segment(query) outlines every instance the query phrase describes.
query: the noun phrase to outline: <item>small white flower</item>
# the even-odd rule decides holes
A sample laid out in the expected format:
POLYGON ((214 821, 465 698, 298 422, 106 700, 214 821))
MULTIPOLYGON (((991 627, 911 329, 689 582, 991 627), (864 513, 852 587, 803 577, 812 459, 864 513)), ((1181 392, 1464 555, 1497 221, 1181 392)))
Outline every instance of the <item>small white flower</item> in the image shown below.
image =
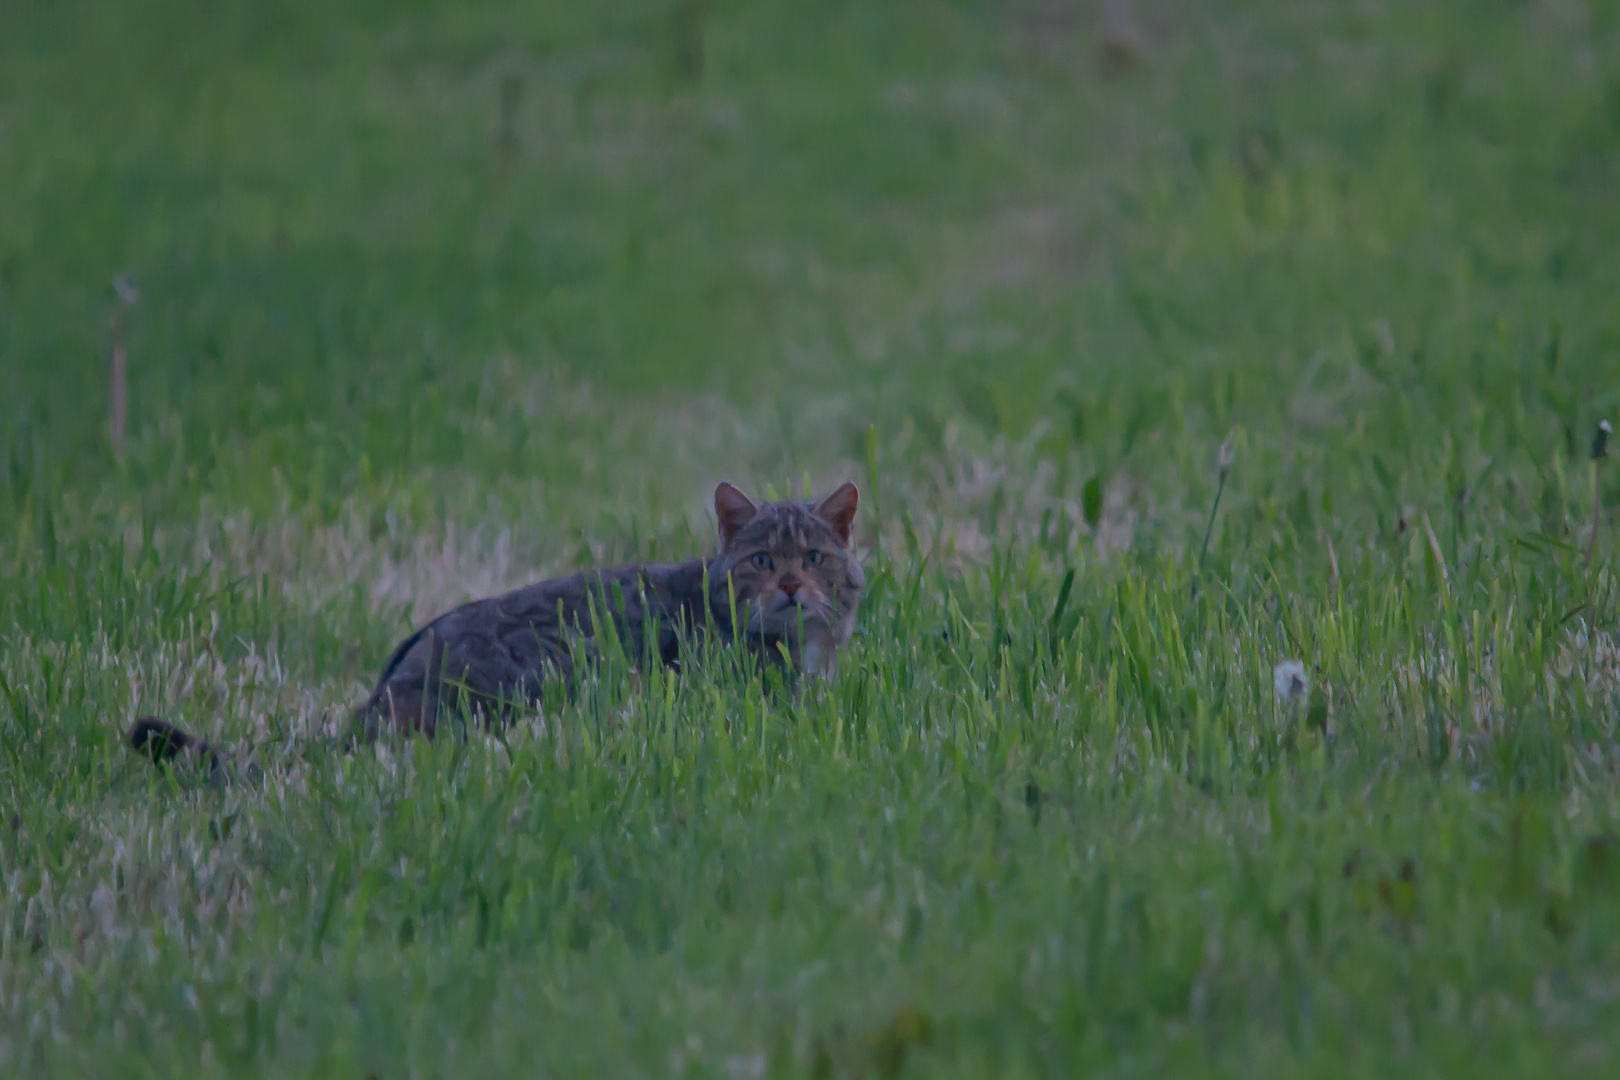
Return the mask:
POLYGON ((1274 690, 1278 699, 1285 703, 1306 698, 1309 689, 1303 662, 1298 660, 1288 660, 1277 664, 1274 670, 1274 690))

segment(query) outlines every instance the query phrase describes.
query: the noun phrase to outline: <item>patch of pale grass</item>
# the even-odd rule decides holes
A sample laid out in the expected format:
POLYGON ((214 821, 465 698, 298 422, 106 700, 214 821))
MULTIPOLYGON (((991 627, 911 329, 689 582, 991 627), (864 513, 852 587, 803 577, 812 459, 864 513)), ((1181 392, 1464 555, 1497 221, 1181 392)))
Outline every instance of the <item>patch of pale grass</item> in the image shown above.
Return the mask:
MULTIPOLYGON (((219 514, 207 503, 196 522, 159 529, 156 542, 171 556, 225 578, 264 578, 299 610, 314 611, 358 588, 370 615, 398 614, 404 622, 418 623, 461 602, 605 562, 682 558, 712 549, 709 493, 717 479, 732 479, 755 492, 797 497, 854 477, 867 489, 858 530, 868 548, 903 556, 908 517, 916 531, 952 562, 983 563, 998 537, 1028 550, 1044 520, 1062 550, 1089 540, 1099 556, 1130 548, 1143 515, 1176 514, 1172 537, 1196 521, 1196 511, 1181 510, 1172 475, 1150 488, 1136 472, 1122 469, 1107 482, 1101 520, 1094 530, 1084 522, 1076 480, 1060 490, 1054 465, 1039 450, 1044 427, 1017 441, 989 435, 956 421, 947 424, 938 452, 920 455, 904 429, 879 441, 880 484, 873 492, 865 465, 841 451, 864 440, 860 412, 847 394, 811 398, 793 405, 793 446, 784 452, 782 410, 773 401, 740 408, 713 396, 667 393, 640 398, 604 400, 588 382, 501 356, 486 366, 477 410, 454 418, 471 439, 515 423, 564 462, 544 475, 481 477, 472 469, 436 468, 391 486, 364 488, 345 498, 330 522, 293 512, 267 517, 240 510, 219 514)), ((127 540, 138 546, 139 532, 131 527, 127 540)))

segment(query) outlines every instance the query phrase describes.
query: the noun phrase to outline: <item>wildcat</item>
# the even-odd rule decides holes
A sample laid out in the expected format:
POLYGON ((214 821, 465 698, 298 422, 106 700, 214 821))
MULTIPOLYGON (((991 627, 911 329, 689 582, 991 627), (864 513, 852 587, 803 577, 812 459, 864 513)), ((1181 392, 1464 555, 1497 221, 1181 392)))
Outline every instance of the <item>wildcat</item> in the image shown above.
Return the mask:
MULTIPOLYGON (((354 710, 356 735, 368 741, 385 732, 434 736, 444 719, 468 712, 489 720, 514 707, 536 706, 546 680, 567 677, 598 651, 597 636, 611 631, 632 660, 652 655, 678 670, 682 644, 713 634, 720 644, 740 644, 773 665, 785 662, 798 672, 829 674, 852 631, 865 579, 851 541, 859 491, 848 482, 820 501, 755 504, 737 488, 722 481, 713 493, 720 548, 714 558, 590 571, 534 584, 499 596, 468 602, 432 620, 397 646, 368 698, 354 710)), ((130 745, 159 765, 182 755, 203 762, 215 776, 224 776, 221 750, 162 720, 139 718, 128 735, 130 745)))

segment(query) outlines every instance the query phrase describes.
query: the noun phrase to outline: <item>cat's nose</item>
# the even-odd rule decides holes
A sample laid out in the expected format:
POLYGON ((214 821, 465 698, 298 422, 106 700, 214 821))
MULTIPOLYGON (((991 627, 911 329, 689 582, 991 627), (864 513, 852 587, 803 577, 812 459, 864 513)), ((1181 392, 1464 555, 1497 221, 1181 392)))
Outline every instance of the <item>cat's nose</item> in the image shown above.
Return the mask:
POLYGON ((790 574, 781 577, 779 581, 779 589, 790 599, 794 599, 797 595, 801 588, 801 583, 797 578, 790 574))

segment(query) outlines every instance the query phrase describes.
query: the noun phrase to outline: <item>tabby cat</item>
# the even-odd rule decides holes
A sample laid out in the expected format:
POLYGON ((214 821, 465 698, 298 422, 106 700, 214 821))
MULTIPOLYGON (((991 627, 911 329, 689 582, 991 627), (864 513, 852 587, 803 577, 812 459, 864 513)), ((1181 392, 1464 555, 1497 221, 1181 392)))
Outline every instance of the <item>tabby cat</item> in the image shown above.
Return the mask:
MULTIPOLYGON (((537 706, 545 681, 569 675, 598 651, 597 638, 609 627, 631 659, 652 656, 677 669, 683 645, 713 634, 720 644, 741 644, 771 664, 788 663, 794 671, 828 674, 852 631, 865 579, 850 540, 859 491, 849 482, 818 502, 787 501, 757 505, 730 483, 720 483, 714 493, 720 546, 716 558, 592 571, 530 585, 499 596, 469 602, 432 620, 397 646, 369 697, 354 711, 355 731, 365 740, 387 731, 432 737, 444 719, 469 713, 489 719, 510 709, 537 706)), ((183 755, 201 761, 214 773, 223 773, 221 751, 167 722, 144 716, 129 731, 130 746, 160 764, 183 755)))

